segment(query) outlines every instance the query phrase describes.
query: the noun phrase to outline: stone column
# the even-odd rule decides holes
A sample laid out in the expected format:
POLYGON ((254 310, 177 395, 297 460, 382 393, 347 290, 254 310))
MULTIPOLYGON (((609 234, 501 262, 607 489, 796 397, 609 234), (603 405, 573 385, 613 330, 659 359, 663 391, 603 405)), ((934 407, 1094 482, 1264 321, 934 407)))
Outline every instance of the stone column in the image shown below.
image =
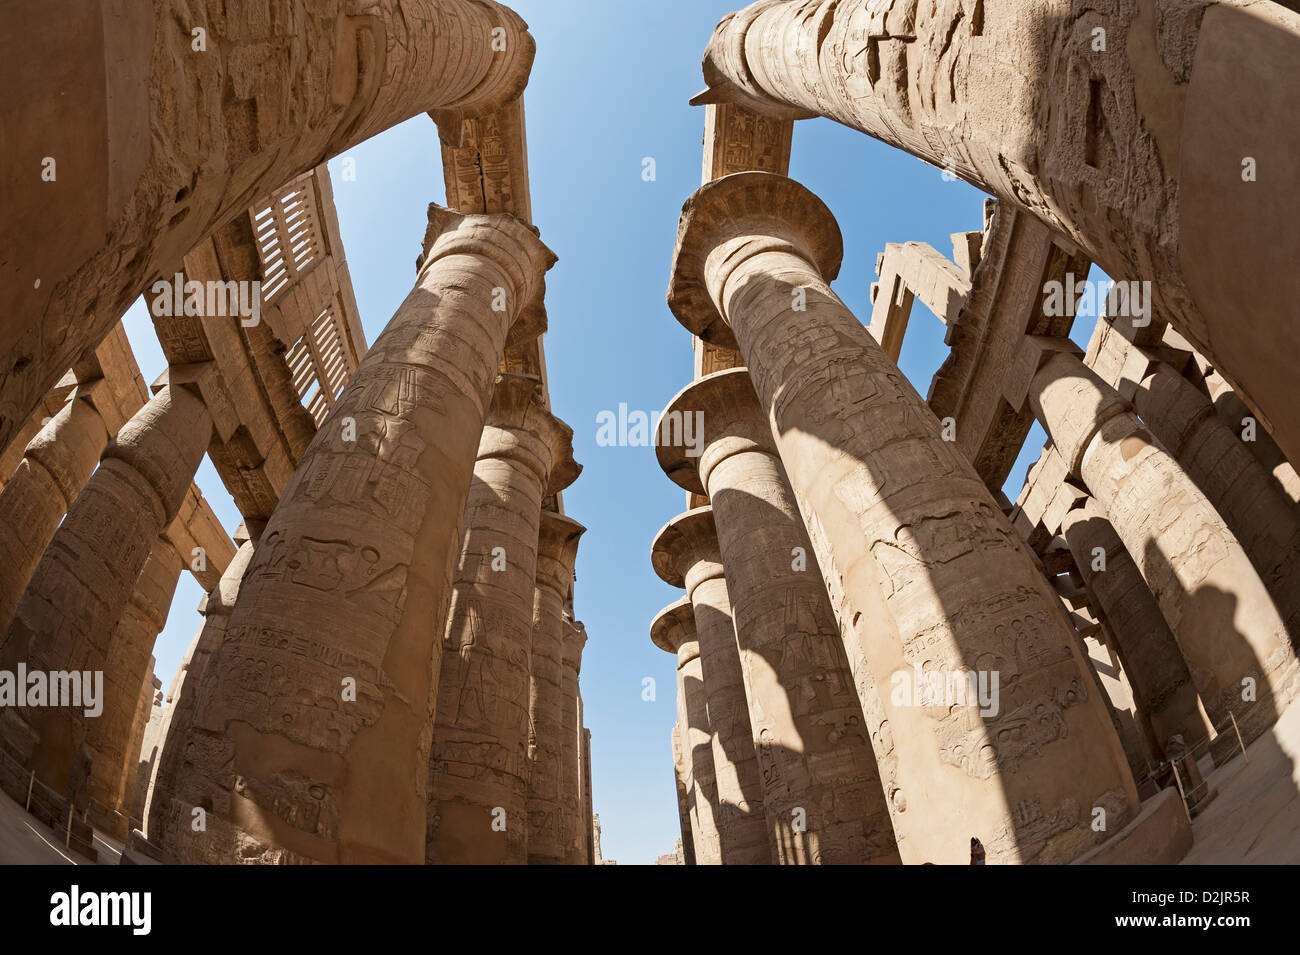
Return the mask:
POLYGON ((896 776, 881 770, 903 862, 967 863, 970 836, 979 836, 992 863, 1068 861, 1106 837, 1090 828, 1093 807, 1105 807, 1112 833, 1138 809, 1134 782, 1102 701, 1089 694, 1074 633, 1026 549, 964 455, 942 438, 940 424, 874 339, 829 288, 843 254, 839 230, 828 209, 802 185, 769 173, 739 173, 705 185, 686 203, 679 230, 668 305, 687 328, 707 339, 737 341, 776 441, 832 601, 880 765, 896 761, 896 776), (914 674, 930 670, 953 686, 999 679, 999 700, 982 705, 965 692, 948 706, 920 692, 914 674))
POLYGON ((161 682, 155 674, 156 658, 151 655, 146 676, 142 683, 140 700, 135 721, 132 726, 131 741, 127 749, 127 758, 123 772, 128 778, 126 784, 128 789, 126 807, 122 811, 128 818, 128 823, 137 823, 134 827, 145 831, 145 806, 149 782, 156 759, 156 747, 152 745, 154 737, 148 728, 156 709, 161 713, 161 682))
POLYGON ((15 472, 0 493, 0 553, 7 555, 0 567, 0 630, 6 629, 41 557, 55 535, 58 525, 94 470, 109 437, 104 423, 92 402, 75 393, 63 407, 33 438, 15 472))
POLYGON ((104 807, 122 814, 112 818, 110 830, 117 839, 126 839, 126 824, 133 800, 135 772, 138 750, 131 750, 133 723, 138 715, 142 680, 152 684, 153 673, 150 664, 157 636, 163 630, 184 562, 170 541, 160 537, 155 543, 136 582, 134 591, 109 641, 104 679, 103 712, 99 718, 87 721, 85 743, 93 761, 93 771, 89 783, 90 796, 104 807))
POLYGON ((661 649, 676 656, 677 724, 681 732, 681 746, 689 784, 687 799, 692 840, 698 865, 720 865, 723 861, 721 836, 718 827, 720 805, 712 745, 713 732, 709 722, 708 699, 703 677, 694 611, 688 596, 662 609, 651 624, 650 631, 652 642, 661 649))
POLYGON ((581 749, 583 798, 579 826, 582 838, 583 865, 594 865, 591 826, 590 821, 592 817, 593 805, 591 757, 591 733, 583 724, 583 709, 581 695, 579 701, 579 724, 581 728, 581 749))
POLYGON ((1300 181, 1300 76, 1276 65, 1300 61, 1300 14, 1279 4, 1203 4, 1193 0, 1169 0, 1157 10, 1138 0, 1121 0, 1099 7, 1085 0, 1023 0, 1014 4, 893 2, 844 0, 774 3, 763 0, 723 19, 703 57, 706 89, 693 103, 737 103, 775 117, 825 115, 917 156, 1031 213, 1071 240, 1116 279, 1149 279, 1156 314, 1164 315, 1241 390, 1292 460, 1300 460, 1300 420, 1296 417, 1293 359, 1300 350, 1300 326, 1292 305, 1300 299, 1300 229, 1300 192, 1278 195, 1264 184, 1266 167, 1276 183, 1300 181))
POLYGON ((579 539, 586 528, 561 514, 543 510, 537 547, 536 583, 532 623, 531 670, 529 682, 530 768, 527 787, 528 845, 528 864, 562 864, 565 854, 561 799, 561 755, 565 706, 563 664, 564 633, 567 626, 564 616, 564 601, 572 582, 579 539))
POLYGON ((662 427, 656 439, 658 461, 673 480, 692 493, 706 494, 713 508, 737 640, 753 738, 760 769, 768 832, 780 864, 837 864, 898 863, 899 857, 869 733, 834 615, 816 559, 747 370, 738 367, 705 376, 680 391, 665 410, 664 421, 693 422, 691 443, 662 427))
POLYGON ((671 735, 671 744, 673 756, 675 785, 677 797, 679 820, 685 865, 696 865, 695 859, 691 815, 693 782, 690 763, 686 756, 682 742, 682 725, 680 721, 674 723, 671 735))
MULTIPOLYGON (((188 737, 208 666, 223 641, 229 619, 236 602, 241 582, 253 557, 256 540, 262 529, 259 524, 250 528, 242 524, 233 537, 239 547, 216 587, 201 599, 198 610, 205 620, 194 638, 168 692, 162 726, 159 731, 160 751, 154 766, 144 813, 145 832, 150 841, 165 845, 169 816, 177 814, 170 828, 192 826, 192 807, 176 799, 182 777, 194 771, 188 737)), ((201 739, 195 738, 196 749, 201 739)))
POLYGON ((561 705, 561 720, 559 790, 559 807, 563 840, 563 865, 584 865, 586 853, 583 838, 583 815, 579 686, 582 652, 588 637, 582 624, 566 617, 562 630, 561 705))
POLYGON ((1120 657, 1138 707, 1151 726, 1157 748, 1156 758, 1163 758, 1164 746, 1173 734, 1181 735, 1188 746, 1196 745, 1210 733, 1198 706, 1197 694, 1183 655, 1140 571, 1095 499, 1088 497, 1082 506, 1066 512, 1061 530, 1089 595, 1104 615, 1116 654, 1120 657), (1098 562, 1099 553, 1104 559, 1104 565, 1098 562))
POLYGON ((416 285, 358 366, 326 424, 319 430, 272 515, 244 580, 222 644, 210 663, 191 733, 196 759, 177 796, 191 807, 210 805, 205 833, 178 825, 172 845, 180 862, 308 860, 347 863, 419 863, 425 860, 429 751, 441 658, 434 621, 446 621, 460 538, 453 532, 464 512, 489 401, 511 323, 542 294, 544 272, 556 260, 531 227, 510 216, 462 215, 432 205, 416 285))
POLYGON ((712 744, 716 792, 712 805, 724 864, 769 864, 777 852, 767 830, 759 771, 728 592, 711 507, 704 506, 677 516, 660 530, 652 545, 652 562, 658 576, 672 586, 685 588, 693 609, 712 744))
POLYGON ((1225 732, 1228 711, 1249 712, 1241 733, 1251 739, 1270 725, 1300 689, 1300 670, 1282 619, 1243 549, 1202 492, 1132 410, 1127 401, 1082 362, 1068 341, 1028 338, 1023 351, 1025 369, 1038 365, 1027 392, 1031 407, 1075 477, 1080 478, 1103 511, 1145 578, 1185 658, 1195 687, 1214 726, 1225 732), (1255 685, 1253 692, 1244 689, 1243 680, 1255 685))
POLYGON ((0 219, 0 247, 8 250, 0 272, 0 430, 0 451, 35 404, 86 348, 95 346, 157 275, 169 281, 188 252, 219 227, 286 182, 393 125, 431 111, 439 119, 491 113, 522 94, 536 47, 519 15, 492 0, 412 0, 359 7, 341 0, 277 0, 274 14, 197 18, 186 1, 168 0, 118 10, 101 2, 81 4, 61 21, 67 36, 51 37, 42 0, 17 0, 0 8, 0 34, 15 37, 9 67, 28 84, 6 117, 6 164, 0 189, 10 199, 0 219), (192 26, 206 29, 204 50, 193 50, 192 26))
POLYGON ((462 541, 446 629, 429 771, 427 862, 434 864, 525 864, 528 855, 529 685, 536 581, 538 574, 539 518, 543 498, 571 484, 581 469, 572 459, 572 430, 542 407, 535 377, 503 374, 497 381, 480 442, 463 522, 462 541))
MULTIPOLYGON (((31 671, 76 670, 91 674, 116 669, 109 640, 130 599, 152 547, 176 515, 211 438, 211 418, 202 401, 185 386, 166 385, 126 423, 105 450, 101 464, 68 510, 20 601, 0 652, 0 669, 14 670, 20 661, 31 671)), ((58 791, 65 789, 75 753, 98 723, 77 706, 6 709, 6 743, 16 748, 41 780, 58 791)), ((142 674, 139 670, 123 683, 134 701, 142 674)), ((92 780, 119 771, 96 759, 92 780)))
POLYGON ((1146 373, 1132 394, 1133 408, 1159 442, 1168 449, 1231 530, 1257 570, 1295 642, 1300 639, 1300 521, 1293 504, 1235 430, 1228 427, 1218 415, 1211 399, 1167 363, 1138 359, 1146 373))

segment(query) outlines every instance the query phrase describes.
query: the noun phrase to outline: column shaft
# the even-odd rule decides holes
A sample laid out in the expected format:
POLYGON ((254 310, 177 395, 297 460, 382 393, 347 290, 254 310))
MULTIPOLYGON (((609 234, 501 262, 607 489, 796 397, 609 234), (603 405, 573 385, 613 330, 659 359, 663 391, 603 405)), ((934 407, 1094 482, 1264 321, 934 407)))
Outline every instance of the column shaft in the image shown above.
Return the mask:
POLYGON ((1164 747, 1172 735, 1181 735, 1189 747, 1205 738, 1209 731, 1200 713, 1196 691, 1181 651, 1141 573, 1095 499, 1089 498, 1084 506, 1066 513, 1062 531, 1089 594, 1103 613, 1134 694, 1135 701, 1148 720, 1155 737, 1156 758, 1163 758, 1164 747), (1098 562, 1098 552, 1104 559, 1104 570, 1098 562))
POLYGON ((563 862, 567 865, 582 865, 585 859, 582 816, 581 721, 579 715, 579 678, 582 650, 586 640, 585 631, 579 623, 565 618, 563 629, 561 680, 561 719, 559 788, 560 828, 563 835, 563 862))
POLYGON ((111 832, 119 839, 125 839, 127 817, 131 807, 135 773, 128 771, 128 764, 133 770, 138 752, 131 749, 133 723, 138 715, 142 681, 153 682, 150 662, 157 637, 164 627, 183 565, 180 555, 168 540, 160 537, 155 543, 136 582, 134 591, 109 641, 104 679, 103 712, 99 718, 88 722, 84 739, 95 765, 89 786, 91 797, 104 807, 122 814, 112 818, 111 832))
POLYGON ((0 570, 0 631, 7 628, 35 569, 70 506, 94 470, 109 437, 102 419, 90 401, 74 397, 40 430, 27 447, 23 458, 0 494, 0 553, 7 555, 0 570))

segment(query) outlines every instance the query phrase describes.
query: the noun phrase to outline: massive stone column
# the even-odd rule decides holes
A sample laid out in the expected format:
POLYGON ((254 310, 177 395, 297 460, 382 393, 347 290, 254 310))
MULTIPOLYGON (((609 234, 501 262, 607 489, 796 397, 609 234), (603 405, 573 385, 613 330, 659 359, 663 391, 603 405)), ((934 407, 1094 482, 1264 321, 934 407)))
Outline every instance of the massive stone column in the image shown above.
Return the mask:
POLYGON ((1210 732, 1199 710, 1196 691, 1183 655, 1142 575, 1095 498, 1088 497, 1082 505, 1067 512, 1062 522, 1062 533, 1089 594, 1104 615, 1108 629, 1139 708, 1151 726, 1159 759, 1169 738, 1178 733, 1189 747, 1203 740, 1210 732))
POLYGON ((713 733, 709 720, 708 698, 704 682, 693 607, 689 597, 684 597, 660 611, 650 626, 650 636, 655 645, 677 658, 676 686, 677 721, 687 784, 687 803, 692 842, 697 865, 717 865, 723 862, 721 835, 719 829, 720 805, 713 751, 713 733))
POLYGON ((148 726, 160 696, 161 681, 155 676, 156 658, 151 655, 147 665, 146 675, 141 685, 140 695, 132 725, 124 762, 124 793, 121 811, 132 828, 144 829, 144 808, 149 779, 156 754, 145 752, 145 742, 148 735, 148 726))
POLYGON ((532 618, 531 665, 529 684, 529 715, 531 723, 530 768, 527 784, 528 841, 526 854, 529 864, 563 864, 565 854, 564 811, 561 806, 561 757, 565 707, 563 649, 566 626, 564 601, 572 583, 579 539, 586 528, 558 512, 542 511, 537 550, 536 584, 532 618))
MULTIPOLYGON (((167 384, 126 423, 105 450, 100 465, 70 507, 24 592, 0 649, 0 669, 14 670, 20 661, 30 671, 76 670, 94 674, 116 669, 110 639, 127 606, 152 547, 176 515, 211 438, 211 416, 200 399, 185 386, 167 384)), ((5 709, 5 739, 46 784, 61 792, 67 785, 75 751, 84 742, 91 746, 96 719, 77 706, 5 709)), ((137 671, 125 684, 133 701, 142 675, 137 671)), ((92 780, 114 770, 96 760, 92 780)))
POLYGON ((1223 422, 1209 398, 1171 366, 1161 361, 1140 361, 1146 373, 1132 393, 1133 408, 1155 437, 1177 458, 1178 462, 1222 518, 1246 552, 1287 625, 1293 644, 1300 640, 1300 516, 1271 473, 1258 460, 1238 433, 1223 422))
POLYGON ((108 440, 107 428, 92 402, 75 393, 60 410, 31 440, 17 469, 0 493, 0 553, 7 555, 0 567, 0 630, 7 628, 35 569, 67 511, 93 471, 108 440))
POLYGON ((542 499, 575 481, 580 469, 572 460, 572 430, 549 413, 541 402, 537 379, 522 374, 498 377, 480 442, 462 527, 462 541, 444 639, 429 774, 427 861, 436 864, 523 864, 528 857, 529 697, 530 661, 538 571, 539 525, 542 499))
MULTIPOLYGON (((208 665, 223 641, 229 619, 236 603, 241 582, 253 557, 256 540, 263 529, 259 526, 247 527, 241 525, 234 538, 239 547, 216 587, 201 599, 198 609, 205 620, 194 638, 168 692, 163 727, 159 730, 160 752, 155 762, 144 812, 145 833, 152 842, 162 842, 165 835, 165 819, 174 809, 173 802, 179 790, 182 776, 193 771, 192 761, 197 752, 187 752, 189 731, 208 665)), ((189 806, 181 805, 180 812, 187 817, 184 824, 192 823, 189 806)))
POLYGON ((285 182, 389 127, 431 110, 438 116, 489 114, 520 94, 528 78, 535 47, 522 19, 493 0, 384 0, 359 6, 339 0, 290 0, 227 16, 208 16, 182 0, 122 5, 114 0, 82 3, 60 14, 60 30, 50 31, 45 0, 13 0, 0 6, 0 35, 14 40, 5 48, 10 75, 24 80, 5 102, 6 145, 0 175, 7 201, 0 223, 0 247, 7 250, 0 272, 0 450, 50 386, 87 346, 94 346, 154 277, 171 278, 185 254, 218 227, 285 182))
POLYGON ((683 513, 661 528, 652 545, 652 563, 659 577, 672 586, 685 588, 693 609, 700 657, 700 670, 712 738, 714 779, 716 791, 711 800, 723 864, 770 864, 777 852, 768 830, 763 804, 761 783, 727 587, 711 507, 705 506, 683 513))
POLYGON ((768 831, 778 864, 898 863, 899 856, 869 734, 824 582, 767 423, 746 369, 736 368, 707 375, 685 388, 667 405, 664 421, 692 422, 693 442, 664 428, 656 436, 657 456, 666 473, 689 492, 707 494, 713 510, 734 623, 761 780, 768 831))
POLYGON ((588 636, 581 623, 565 617, 562 630, 561 703, 559 795, 560 826, 563 837, 563 865, 583 865, 586 853, 583 837, 583 809, 581 752, 582 746, 579 695, 579 678, 582 654, 588 636))
POLYGON ((1212 3, 1172 0, 1153 6, 1140 0, 1025 0, 1015 3, 882 3, 877 0, 759 1, 721 21, 703 57, 707 89, 695 103, 733 102, 780 116, 824 115, 901 148, 1031 212, 1079 246, 1117 280, 1150 280, 1156 307, 1237 386, 1293 460, 1300 460, 1300 421, 1293 412, 1296 392, 1292 363, 1300 345, 1292 304, 1300 298, 1299 193, 1282 185, 1300 179, 1300 75, 1282 65, 1300 61, 1300 14, 1277 3, 1212 3))
POLYGON ((220 647, 209 664, 187 744, 194 754, 168 815, 169 846, 180 861, 265 861, 303 859, 344 863, 425 861, 428 760, 441 659, 437 643, 447 614, 459 544, 456 528, 463 515, 483 426, 509 329, 520 312, 541 299, 544 272, 556 260, 531 227, 510 216, 460 215, 433 205, 415 286, 357 368, 330 416, 316 435, 263 532, 220 647), (191 807, 207 808, 206 832, 191 831, 191 807))
POLYGON ((1037 367, 1027 389, 1030 405, 1069 468, 1095 498, 1144 576, 1185 658, 1196 689, 1214 725, 1223 733, 1228 711, 1241 711, 1259 697, 1241 731, 1252 738, 1271 724, 1300 689, 1300 671, 1284 623, 1244 550, 1210 503, 1170 453, 1135 414, 1127 401, 1081 361, 1071 343, 1030 337, 1022 352, 1026 370, 1037 367))
POLYGON ((684 860, 684 865, 696 865, 692 828, 693 780, 691 773, 691 764, 682 741, 683 732, 680 720, 674 724, 671 736, 675 783, 684 860))
POLYGON ((1102 701, 1087 690, 1080 651, 1052 592, 969 462, 942 437, 939 423, 873 338, 829 288, 843 254, 839 230, 828 209, 804 187, 782 176, 743 172, 706 184, 687 202, 679 228, 668 306, 687 328, 707 339, 737 342, 770 424, 833 604, 880 765, 897 765, 882 772, 902 861, 966 863, 971 835, 979 836, 993 862, 1070 860, 1106 836, 1090 829, 1093 807, 1105 807, 1112 833, 1137 810, 1134 783, 1102 701), (927 670, 955 688, 953 706, 919 692, 913 675, 927 670), (982 705, 961 689, 982 676, 989 697, 998 678, 999 698, 982 705))
POLYGON ((109 640, 104 677, 103 713, 86 724, 85 743, 94 763, 89 785, 90 796, 106 808, 121 814, 112 818, 109 829, 119 840, 127 837, 127 820, 133 804, 135 775, 134 771, 138 750, 131 752, 133 724, 138 714, 142 680, 152 682, 153 674, 150 662, 157 636, 163 629, 184 563, 176 548, 165 538, 158 538, 150 552, 122 616, 109 640))

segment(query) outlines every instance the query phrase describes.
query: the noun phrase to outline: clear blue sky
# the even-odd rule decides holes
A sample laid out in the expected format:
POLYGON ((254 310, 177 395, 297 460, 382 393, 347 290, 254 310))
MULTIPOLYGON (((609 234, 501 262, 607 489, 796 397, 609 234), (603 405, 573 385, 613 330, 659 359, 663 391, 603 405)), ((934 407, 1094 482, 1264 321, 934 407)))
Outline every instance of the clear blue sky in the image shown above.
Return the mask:
MULTIPOLYGON (((658 411, 692 376, 691 341, 663 303, 681 203, 700 185, 704 111, 686 103, 703 85, 699 61, 714 24, 742 0, 666 0, 652 5, 623 0, 516 0, 512 5, 528 22, 539 49, 526 99, 534 220, 560 261, 548 275, 546 355, 553 410, 574 428, 575 455, 586 470, 564 497, 567 514, 589 527, 578 554, 575 607, 588 632, 581 682, 592 743, 594 808, 601 815, 605 858, 644 864, 671 850, 679 832, 669 735, 676 716, 674 659, 650 644, 647 626, 659 609, 682 595, 652 574, 649 545, 660 526, 684 509, 684 493, 662 474, 650 448, 597 446, 597 415, 603 410, 658 411), (656 680, 657 700, 642 701, 642 680, 656 680), (641 178, 645 157, 655 159, 656 180, 641 178)), ((828 203, 844 233, 846 257, 835 290, 865 323, 876 256, 888 241, 924 241, 951 255, 950 233, 981 228, 983 194, 960 182, 944 182, 938 170, 845 127, 820 119, 796 123, 790 173, 828 203)), ((429 201, 444 201, 439 145, 433 122, 421 115, 345 154, 356 161, 356 181, 342 182, 338 159, 330 163, 344 244, 367 340, 373 342, 411 287, 429 201)), ((945 353, 943 326, 918 303, 902 350, 901 368, 923 396, 945 353)), ((167 686, 201 620, 195 610, 202 590, 185 574, 157 649, 157 673, 167 686)), ((162 372, 164 360, 143 305, 137 302, 124 321, 147 382, 162 372)), ((207 459, 197 481, 228 530, 240 517, 207 459)), ((1005 488, 1013 500, 1044 439, 1036 425, 1005 488)), ((1080 317, 1074 337, 1085 345, 1093 323, 1080 317)))

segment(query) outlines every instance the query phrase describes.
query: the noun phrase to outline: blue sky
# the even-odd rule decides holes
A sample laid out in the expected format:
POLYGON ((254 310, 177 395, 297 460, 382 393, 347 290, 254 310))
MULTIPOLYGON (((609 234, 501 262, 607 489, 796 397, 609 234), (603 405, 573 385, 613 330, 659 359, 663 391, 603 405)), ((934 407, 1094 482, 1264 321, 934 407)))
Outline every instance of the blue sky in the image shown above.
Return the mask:
MULTIPOLYGON (((674 659, 650 644, 647 625, 660 609, 682 595, 656 578, 649 565, 649 544, 660 526, 684 509, 684 493, 662 474, 649 447, 598 447, 597 415, 625 403, 630 410, 657 411, 692 377, 691 339, 663 303, 677 222, 683 200, 700 185, 704 110, 686 103, 703 86, 699 61, 713 27, 740 0, 665 0, 651 5, 622 0, 516 0, 512 5, 528 22, 539 49, 525 100, 534 220, 559 261, 547 276, 548 332, 544 341, 553 410, 574 428, 575 455, 586 470, 564 496, 567 514, 589 527, 578 556, 575 607, 589 634, 581 680, 592 747, 594 807, 601 817, 605 858, 642 864, 672 850, 678 827, 669 735, 676 716, 674 659), (657 700, 642 701, 644 678, 656 680, 657 700), (655 181, 641 178, 644 158, 655 159, 655 181)), ((951 256, 950 233, 981 228, 983 194, 960 182, 944 181, 939 170, 826 119, 796 123, 790 174, 818 194, 834 212, 844 234, 845 258, 835 291, 865 323, 875 260, 886 242, 925 241, 951 256)), ((367 340, 373 342, 412 284, 429 201, 444 201, 439 145, 433 121, 421 115, 345 154, 356 162, 356 181, 342 181, 338 158, 330 163, 345 249, 367 340)), ((157 673, 166 687, 201 621, 195 609, 203 592, 184 574, 157 649, 157 673)), ((942 324, 917 303, 899 365, 923 396, 945 353, 942 324)), ((141 302, 125 318, 127 332, 147 382, 161 374, 165 362, 141 302)), ((224 525, 232 531, 240 517, 207 459, 196 479, 224 525)), ((1036 425, 1005 488, 1013 500, 1044 439, 1036 425)), ((1080 317, 1074 338, 1085 344, 1093 323, 1080 317)))

